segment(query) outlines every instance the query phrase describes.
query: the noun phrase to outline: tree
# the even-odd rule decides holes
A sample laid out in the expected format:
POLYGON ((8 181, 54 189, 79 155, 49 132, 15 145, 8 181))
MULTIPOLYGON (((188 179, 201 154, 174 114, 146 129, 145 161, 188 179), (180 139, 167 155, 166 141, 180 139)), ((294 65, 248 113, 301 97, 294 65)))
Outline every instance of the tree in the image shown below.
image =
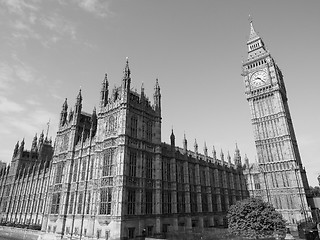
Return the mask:
POLYGON ((242 201, 237 202, 236 204, 231 206, 227 214, 228 226, 230 233, 243 237, 247 237, 257 239, 264 237, 269 237, 275 234, 285 234, 286 229, 285 222, 281 214, 277 212, 271 204, 264 202, 260 199, 254 198, 250 198, 242 201))
POLYGON ((310 186, 310 194, 314 197, 320 197, 320 187, 316 186, 314 187, 310 186))

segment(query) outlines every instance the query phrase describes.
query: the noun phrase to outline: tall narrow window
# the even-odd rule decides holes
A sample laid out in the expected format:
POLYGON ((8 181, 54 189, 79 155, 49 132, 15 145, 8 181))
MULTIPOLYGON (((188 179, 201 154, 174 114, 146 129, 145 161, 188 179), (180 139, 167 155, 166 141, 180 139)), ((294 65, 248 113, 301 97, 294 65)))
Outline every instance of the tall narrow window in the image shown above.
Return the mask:
POLYGON ((94 178, 93 177, 94 165, 94 157, 92 157, 91 160, 90 173, 90 179, 94 178))
POLYGON ((52 197, 51 213, 52 214, 58 214, 60 201, 60 193, 54 193, 52 197))
POLYGON ((134 215, 135 213, 135 205, 136 199, 135 194, 135 190, 128 190, 128 215, 134 215))
POLYGON ((79 192, 78 199, 78 203, 77 214, 82 214, 83 202, 83 192, 79 192))
POLYGON ((131 136, 134 138, 137 138, 137 125, 138 121, 136 116, 132 116, 131 119, 131 124, 130 128, 131 132, 131 136))
POLYGON ((90 212, 90 207, 91 193, 92 192, 88 191, 87 196, 87 203, 86 210, 86 214, 89 214, 90 212))
POLYGON ((146 190, 145 196, 146 208, 146 214, 152 214, 153 204, 153 194, 152 190, 146 190))
POLYGON ((74 160, 73 171, 73 182, 76 182, 77 181, 77 177, 78 165, 78 160, 74 160))
POLYGON ((73 213, 74 201, 74 192, 72 192, 70 193, 69 208, 69 214, 72 214, 73 213))
POLYGON ((62 182, 63 172, 64 164, 63 162, 59 162, 58 164, 57 162, 56 171, 56 176, 55 183, 60 183, 62 182))
POLYGON ((129 176, 132 177, 136 177, 136 167, 137 157, 137 153, 133 151, 130 152, 129 165, 129 176))
POLYGON ((150 121, 149 120, 146 124, 146 137, 147 141, 152 141, 152 122, 150 121))
POLYGON ((185 192, 177 192, 177 212, 180 213, 185 213, 185 192))
POLYGON ((82 163, 81 179, 83 182, 85 180, 86 170, 86 169, 87 163, 86 165, 87 161, 86 163, 86 158, 83 158, 82 163))
POLYGON ((163 200, 162 207, 162 212, 165 213, 171 213, 171 192, 169 191, 163 191, 163 197, 162 202, 163 200))
POLYGON ((102 176, 112 176, 113 162, 113 156, 114 150, 111 148, 106 150, 103 156, 103 161, 102 176))
POLYGON ((148 154, 146 156, 146 178, 148 179, 152 179, 153 177, 153 162, 152 155, 148 154))
POLYGON ((100 209, 99 214, 102 215, 109 215, 111 214, 111 210, 112 194, 112 189, 110 188, 102 188, 100 191, 100 209))

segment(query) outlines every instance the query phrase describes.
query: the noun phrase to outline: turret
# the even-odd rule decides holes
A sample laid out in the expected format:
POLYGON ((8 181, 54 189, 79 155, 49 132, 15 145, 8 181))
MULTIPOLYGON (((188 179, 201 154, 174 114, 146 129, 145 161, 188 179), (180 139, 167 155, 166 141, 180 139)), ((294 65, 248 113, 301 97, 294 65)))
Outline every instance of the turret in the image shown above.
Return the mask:
POLYGON ((161 98, 160 87, 158 81, 158 79, 156 79, 156 83, 154 89, 154 102, 155 110, 159 112, 161 112, 161 98))
POLYGON ((184 133, 183 144, 184 154, 187 154, 187 141, 186 136, 184 133))
POLYGON ((172 150, 176 149, 175 148, 175 136, 173 132, 173 128, 170 136, 171 146, 172 150))
POLYGON ((217 160, 215 147, 213 145, 213 152, 212 150, 213 157, 213 161, 215 164, 217 160))
POLYGON ((126 61, 126 65, 123 72, 124 74, 123 78, 122 82, 123 81, 122 85, 124 92, 128 93, 130 90, 131 78, 130 76, 131 72, 129 67, 128 58, 127 56, 126 61))
POLYGON ((105 107, 108 103, 109 84, 108 81, 107 77, 107 73, 106 73, 104 78, 102 82, 101 93, 101 98, 100 103, 101 107, 105 107))
POLYGON ((25 142, 23 137, 23 140, 21 142, 21 146, 20 144, 19 151, 21 157, 24 150, 24 146, 25 142))
POLYGON ((231 162, 231 157, 229 152, 228 150, 227 158, 228 162, 228 165, 230 168, 232 163, 231 162))
POLYGON ((223 166, 224 164, 224 155, 222 149, 221 150, 220 155, 223 166))
POLYGON ((97 121, 96 108, 94 107, 91 119, 91 125, 90 132, 92 138, 95 134, 97 129, 97 121))
POLYGON ((245 159, 244 157, 245 163, 245 164, 248 168, 249 166, 249 160, 246 154, 245 155, 245 159))
POLYGON ((242 166, 240 151, 238 148, 237 144, 236 142, 236 147, 234 155, 234 162, 235 166, 239 167, 242 166))
POLYGON ((204 151, 205 161, 207 161, 208 154, 208 150, 206 144, 206 142, 204 142, 204 150, 203 148, 204 151))
POLYGON ((76 99, 75 110, 75 114, 79 114, 81 113, 82 105, 82 98, 81 89, 80 89, 76 99))
POLYGON ((60 126, 63 126, 65 123, 67 119, 67 108, 68 110, 67 98, 66 98, 63 104, 60 118, 60 126))
POLYGON ((40 135, 38 144, 38 148, 39 150, 44 141, 44 134, 42 130, 42 133, 40 135))
POLYGON ((37 144, 37 134, 34 135, 36 136, 34 136, 31 148, 32 153, 33 152, 37 152, 38 151, 37 144))
POLYGON ((198 145, 196 139, 195 140, 194 145, 194 150, 195 156, 197 159, 198 153, 198 145))
POLYGON ((15 146, 13 154, 13 158, 17 156, 19 148, 19 141, 18 141, 15 146))

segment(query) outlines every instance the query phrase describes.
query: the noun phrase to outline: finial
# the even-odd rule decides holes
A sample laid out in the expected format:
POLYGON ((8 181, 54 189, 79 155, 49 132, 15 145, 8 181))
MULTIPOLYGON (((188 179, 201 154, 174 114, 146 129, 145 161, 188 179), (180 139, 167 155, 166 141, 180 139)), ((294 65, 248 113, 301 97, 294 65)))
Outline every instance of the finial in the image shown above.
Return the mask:
POLYGON ((48 136, 50 125, 50 118, 49 121, 47 122, 47 126, 46 137, 46 141, 48 136))
POLYGON ((252 18, 251 14, 249 14, 249 18, 248 19, 251 24, 253 21, 253 16, 252 18))

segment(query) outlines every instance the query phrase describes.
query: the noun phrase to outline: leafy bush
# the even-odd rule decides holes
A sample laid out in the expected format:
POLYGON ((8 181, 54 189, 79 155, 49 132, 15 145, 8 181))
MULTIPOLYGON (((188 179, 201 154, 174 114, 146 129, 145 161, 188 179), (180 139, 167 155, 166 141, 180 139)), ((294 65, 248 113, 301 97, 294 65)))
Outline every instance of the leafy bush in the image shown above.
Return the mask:
POLYGON ((270 237, 276 234, 284 235, 286 230, 285 221, 280 213, 278 213, 272 205, 263 201, 259 199, 254 198, 250 198, 238 202, 230 207, 227 215, 229 232, 235 235, 244 237, 258 239, 256 238, 270 237))

